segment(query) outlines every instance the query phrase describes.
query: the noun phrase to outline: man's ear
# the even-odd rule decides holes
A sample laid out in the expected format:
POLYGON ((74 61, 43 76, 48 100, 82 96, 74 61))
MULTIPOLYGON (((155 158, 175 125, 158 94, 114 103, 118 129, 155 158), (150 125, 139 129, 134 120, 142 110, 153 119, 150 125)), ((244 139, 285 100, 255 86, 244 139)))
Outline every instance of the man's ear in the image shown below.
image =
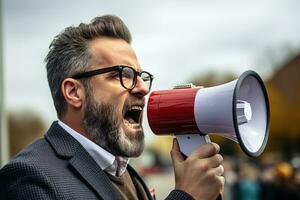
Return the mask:
POLYGON ((84 99, 85 99, 85 93, 83 85, 77 80, 71 78, 67 78, 62 82, 61 87, 61 89, 64 97, 67 103, 74 107, 78 109, 82 107, 84 99))

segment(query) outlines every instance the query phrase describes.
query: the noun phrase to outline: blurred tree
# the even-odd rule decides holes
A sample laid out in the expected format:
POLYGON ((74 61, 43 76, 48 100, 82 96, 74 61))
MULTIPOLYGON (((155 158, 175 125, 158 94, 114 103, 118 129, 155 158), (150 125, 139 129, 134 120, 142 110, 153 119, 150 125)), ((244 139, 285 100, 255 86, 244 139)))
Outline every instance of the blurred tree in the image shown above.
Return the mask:
POLYGON ((191 81, 194 85, 199 86, 209 87, 218 85, 234 80, 236 77, 234 73, 232 72, 227 72, 229 71, 222 73, 215 71, 210 71, 200 76, 192 77, 190 83, 191 81))
POLYGON ((33 141, 38 138, 42 136, 45 132, 47 127, 46 126, 44 122, 39 115, 29 110, 22 110, 24 111, 20 111, 10 112, 8 118, 10 149, 10 157, 12 157, 33 141))

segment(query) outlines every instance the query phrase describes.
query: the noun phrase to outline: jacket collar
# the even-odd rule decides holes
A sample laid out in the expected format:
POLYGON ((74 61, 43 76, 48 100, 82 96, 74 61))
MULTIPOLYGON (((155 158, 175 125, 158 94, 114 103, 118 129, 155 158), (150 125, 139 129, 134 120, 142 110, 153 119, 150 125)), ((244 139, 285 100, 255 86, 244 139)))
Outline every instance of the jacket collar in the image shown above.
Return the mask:
POLYGON ((96 163, 93 159, 87 152, 80 144, 80 143, 75 139, 60 126, 57 121, 54 121, 45 136, 45 138, 50 144, 56 153, 58 157, 61 157, 63 159, 68 159, 69 165, 74 168, 77 172, 76 174, 81 176, 94 190, 101 198, 106 199, 121 199, 118 193, 107 176, 96 163))
POLYGON ((58 121, 54 121, 47 132, 45 136, 45 138, 50 144, 54 150, 56 154, 60 157, 70 158, 70 157, 74 156, 75 153, 77 149, 80 145, 80 143, 76 140, 60 126, 59 127, 58 121))

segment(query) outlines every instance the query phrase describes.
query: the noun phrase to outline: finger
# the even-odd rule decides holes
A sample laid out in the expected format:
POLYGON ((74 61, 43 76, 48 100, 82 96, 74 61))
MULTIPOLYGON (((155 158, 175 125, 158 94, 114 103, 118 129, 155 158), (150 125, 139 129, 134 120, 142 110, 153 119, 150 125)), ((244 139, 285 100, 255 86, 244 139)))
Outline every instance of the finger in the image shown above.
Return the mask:
POLYGON ((224 171, 224 167, 221 165, 218 166, 218 167, 210 169, 206 174, 207 174, 207 177, 210 177, 210 181, 207 182, 210 182, 212 184, 214 183, 220 186, 217 187, 221 187, 220 188, 224 186, 225 180, 224 175, 223 177, 224 171))
POLYGON ((218 176, 222 176, 224 173, 224 167, 221 165, 219 165, 219 166, 215 168, 215 174, 218 176))
POLYGON ((218 166, 220 167, 210 169, 206 174, 206 180, 207 184, 208 184, 217 191, 221 192, 224 188, 225 180, 224 176, 221 175, 224 173, 224 169, 222 165, 218 166))
POLYGON ((221 192, 224 188, 225 182, 225 177, 223 176, 218 176, 218 178, 221 183, 221 192))
POLYGON ((193 159, 206 158, 210 157, 218 153, 220 149, 219 145, 215 143, 209 143, 205 144, 196 149, 189 157, 189 158, 193 159))
POLYGON ((173 142, 173 144, 172 149, 170 153, 171 155, 172 161, 176 166, 176 164, 181 162, 185 160, 181 152, 180 151, 179 145, 176 139, 174 137, 173 142))
POLYGON ((209 169, 210 168, 215 168, 219 166, 220 166, 221 162, 222 164, 223 158, 220 154, 215 154, 214 156, 207 158, 199 160, 199 165, 201 165, 205 168, 209 169))
POLYGON ((225 182, 225 178, 222 176, 217 176, 218 183, 220 190, 220 192, 221 194, 224 189, 225 182))

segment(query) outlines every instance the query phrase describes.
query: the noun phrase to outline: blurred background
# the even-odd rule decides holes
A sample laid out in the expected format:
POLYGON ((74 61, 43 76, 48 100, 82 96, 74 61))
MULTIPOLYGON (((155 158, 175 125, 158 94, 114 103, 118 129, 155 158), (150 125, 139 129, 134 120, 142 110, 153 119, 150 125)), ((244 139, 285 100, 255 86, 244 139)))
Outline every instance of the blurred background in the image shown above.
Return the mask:
MULTIPOLYGON (((133 46, 144 69, 155 75, 153 90, 170 89, 177 84, 190 83, 207 87, 224 83, 235 79, 246 70, 252 69, 259 73, 264 80, 269 95, 271 111, 271 125, 269 139, 265 152, 258 158, 252 160, 243 154, 236 143, 216 136, 211 139, 221 145, 221 153, 225 158, 224 162, 226 182, 223 199, 300 199, 300 22, 300 0, 266 0, 240 1, 236 0, 220 1, 202 1, 198 0, 184 1, 177 0, 167 1, 146 1, 132 0, 128 1, 116 0, 109 1, 93 0, 79 0, 75 2, 70 0, 25 0, 1 0, 0 5, 0 81, 1 135, 0 139, 1 149, 1 166, 27 145, 44 134, 53 120, 57 119, 47 82, 44 59, 48 51, 48 47, 54 36, 70 25, 76 26, 81 22, 89 22, 93 17, 108 14, 115 14, 122 18, 133 34, 133 46)), ((147 144, 143 155, 139 158, 130 161, 144 177, 150 187, 155 188, 157 199, 163 199, 174 186, 174 178, 169 154, 173 137, 157 137, 151 131, 145 118, 144 123, 147 144)))

